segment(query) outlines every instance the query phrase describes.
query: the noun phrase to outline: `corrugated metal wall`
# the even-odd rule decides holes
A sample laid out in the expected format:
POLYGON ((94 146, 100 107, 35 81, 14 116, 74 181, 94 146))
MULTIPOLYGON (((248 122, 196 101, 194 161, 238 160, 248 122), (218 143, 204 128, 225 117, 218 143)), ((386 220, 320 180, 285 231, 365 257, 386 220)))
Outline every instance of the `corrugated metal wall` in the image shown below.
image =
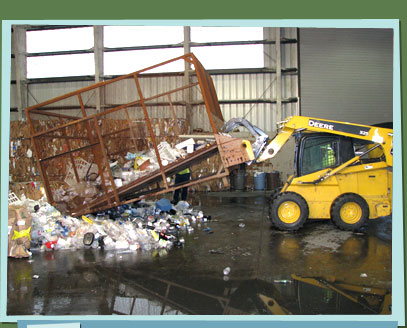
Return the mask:
MULTIPOLYGON (((250 102, 250 100, 260 100, 269 101, 276 100, 276 78, 274 73, 258 73, 256 74, 245 74, 231 75, 213 76, 214 83, 217 93, 219 101, 241 100, 250 102)), ((220 104, 225 121, 235 117, 244 117, 264 131, 271 132, 276 129, 276 122, 282 119, 276 117, 277 104, 273 103, 244 103, 242 104, 220 104)), ((282 90, 282 98, 289 98, 297 96, 296 76, 286 76, 282 75, 282 81, 283 85, 282 90)), ((298 112, 298 107, 297 103, 282 104, 282 117, 294 115, 298 112)))
POLYGON ((393 31, 389 29, 300 29, 301 103, 301 115, 367 124, 392 121, 392 113, 393 53, 393 31))

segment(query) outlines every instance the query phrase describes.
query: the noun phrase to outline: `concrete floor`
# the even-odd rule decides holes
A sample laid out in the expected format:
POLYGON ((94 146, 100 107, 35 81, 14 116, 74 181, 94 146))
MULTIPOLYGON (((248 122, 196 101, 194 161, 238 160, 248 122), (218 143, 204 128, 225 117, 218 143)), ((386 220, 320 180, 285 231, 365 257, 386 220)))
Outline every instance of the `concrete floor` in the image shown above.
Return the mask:
POLYGON ((263 192, 230 192, 224 193, 193 194, 190 201, 194 205, 200 205, 204 213, 212 216, 212 220, 199 226, 195 225, 195 233, 185 235, 185 247, 141 253, 120 252, 89 249, 77 251, 66 250, 43 252, 33 251, 32 259, 8 259, 8 315, 72 315, 115 314, 150 315, 201 314, 278 314, 282 312, 296 314, 370 314, 379 312, 384 297, 349 292, 342 285, 339 292, 331 287, 332 281, 365 287, 365 292, 373 288, 391 291, 391 217, 372 220, 361 233, 352 233, 339 230, 329 221, 308 222, 298 233, 281 232, 270 228, 267 218, 267 194, 263 192), (326 289, 293 279, 292 274, 302 277, 314 277, 319 279, 326 289), (231 268, 229 276, 224 277, 223 271, 226 266, 231 268), (203 230, 209 226, 211 233, 203 230))

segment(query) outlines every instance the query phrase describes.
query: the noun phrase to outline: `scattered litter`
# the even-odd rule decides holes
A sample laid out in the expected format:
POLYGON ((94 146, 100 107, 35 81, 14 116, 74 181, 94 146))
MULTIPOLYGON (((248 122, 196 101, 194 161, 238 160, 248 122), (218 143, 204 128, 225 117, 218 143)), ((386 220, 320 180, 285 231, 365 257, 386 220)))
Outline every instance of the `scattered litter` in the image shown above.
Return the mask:
POLYGON ((209 253, 214 254, 224 254, 224 251, 221 249, 211 249, 209 252, 209 253))
POLYGON ((245 228, 245 224, 244 223, 240 223, 239 226, 241 228, 245 228))
POLYGON ((17 205, 21 203, 20 199, 12 192, 8 194, 8 205, 17 205))
POLYGON ((158 201, 157 201, 155 205, 157 209, 168 212, 169 211, 172 209, 172 205, 170 201, 168 199, 164 198, 163 198, 158 201))
POLYGON ((366 273, 362 273, 361 272, 360 277, 365 278, 367 277, 367 274, 366 273))
POLYGON ((188 209, 190 206, 188 202, 184 201, 180 201, 176 204, 176 208, 181 211, 188 209))
POLYGON ((207 227, 202 230, 208 234, 212 234, 213 232, 210 227, 207 227))
POLYGON ((88 217, 83 215, 81 218, 86 222, 90 224, 93 224, 93 221, 89 218, 88 217))
POLYGON ((38 279, 39 277, 39 275, 34 275, 32 276, 34 279, 38 279))
POLYGON ((192 149, 190 148, 191 146, 193 147, 195 143, 194 139, 190 138, 176 145, 175 144, 175 148, 179 150, 185 148, 187 149, 188 154, 189 153, 191 152, 189 151, 188 150, 192 149))
POLYGON ((24 206, 18 205, 13 201, 14 205, 8 206, 8 256, 16 258, 26 258, 31 256, 33 254, 29 251, 31 243, 31 234, 32 218, 29 212, 24 206))
POLYGON ((253 254, 249 252, 245 252, 241 254, 243 255, 241 256, 250 256, 253 254))
POLYGON ((94 234, 92 233, 86 233, 84 236, 83 240, 83 244, 86 246, 91 246, 94 240, 94 234))
POLYGON ((293 283, 292 282, 292 280, 286 280, 282 279, 284 280, 274 280, 274 283, 283 284, 293 283))
POLYGON ((231 268, 230 267, 226 267, 223 271, 223 274, 226 276, 230 274, 231 268))
MULTIPOLYGON (((19 211, 13 220, 13 225, 9 223, 10 241, 15 231, 22 238, 18 239, 21 250, 16 248, 13 254, 17 257, 30 257, 32 253, 28 249, 38 249, 42 251, 54 251, 62 249, 99 248, 120 252, 157 251, 160 256, 166 255, 166 250, 173 247, 180 248, 184 247, 185 243, 184 234, 194 234, 195 229, 201 229, 201 224, 209 219, 197 208, 192 207, 186 202, 181 203, 179 207, 173 207, 169 200, 163 198, 157 201, 151 201, 143 200, 131 205, 126 204, 103 211, 78 217, 65 216, 47 202, 45 197, 37 201, 24 198, 20 201, 19 211), (26 220, 24 225, 17 226, 18 216, 22 210, 31 221, 26 220), (26 229, 30 229, 31 241, 26 235, 26 229), (21 245, 25 240, 28 245, 21 245)), ((204 231, 209 234, 214 232, 207 226, 204 231)))

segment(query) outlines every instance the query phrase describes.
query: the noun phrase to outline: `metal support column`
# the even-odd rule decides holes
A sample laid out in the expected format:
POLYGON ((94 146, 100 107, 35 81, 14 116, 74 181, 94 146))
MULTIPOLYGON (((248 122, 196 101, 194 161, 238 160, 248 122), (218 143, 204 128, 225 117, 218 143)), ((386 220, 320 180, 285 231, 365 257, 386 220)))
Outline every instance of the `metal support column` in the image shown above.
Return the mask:
POLYGON ((278 26, 276 29, 276 45, 275 49, 276 67, 276 91, 277 105, 277 109, 276 116, 278 121, 282 121, 284 119, 282 114, 281 99, 282 86, 281 67, 281 47, 280 42, 281 38, 280 29, 278 26))
MULTIPOLYGON (((95 69, 95 84, 104 80, 104 52, 103 29, 103 25, 95 25, 94 28, 94 47, 95 69)), ((96 109, 99 113, 104 104, 104 87, 96 88, 96 109)))
MULTIPOLYGON (((193 116, 191 102, 191 89, 189 88, 187 89, 186 89, 184 94, 186 106, 186 125, 188 128, 187 134, 190 134, 192 131, 192 120, 193 116)), ((191 48, 190 45, 191 41, 190 34, 190 26, 184 26, 184 54, 187 54, 191 52, 191 48)), ((185 60, 184 63, 185 63, 184 68, 184 83, 185 85, 189 85, 191 81, 190 82, 190 77, 191 65, 189 61, 185 60)))
POLYGON ((27 106, 28 93, 27 86, 27 68, 26 41, 26 26, 20 25, 13 25, 13 47, 15 58, 14 60, 15 68, 17 95, 18 120, 20 121, 23 119, 23 115, 24 111, 27 106))

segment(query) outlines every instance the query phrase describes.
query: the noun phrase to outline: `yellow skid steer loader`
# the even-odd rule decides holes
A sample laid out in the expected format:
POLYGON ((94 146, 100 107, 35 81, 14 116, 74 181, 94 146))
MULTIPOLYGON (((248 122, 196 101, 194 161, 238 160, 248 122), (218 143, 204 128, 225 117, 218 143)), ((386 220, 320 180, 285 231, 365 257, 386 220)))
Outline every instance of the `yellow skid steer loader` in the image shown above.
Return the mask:
POLYGON ((296 142, 294 158, 294 174, 289 177, 282 188, 273 193, 270 203, 270 218, 274 226, 282 230, 297 230, 302 227, 307 219, 332 219, 339 228, 346 230, 357 231, 367 220, 389 215, 392 211, 392 189, 393 129, 299 116, 292 116, 279 124, 279 132, 269 143, 267 135, 244 119, 231 119, 224 127, 225 132, 232 131, 237 125, 246 126, 257 139, 252 145, 256 163, 273 158, 288 140, 291 136, 295 136, 296 142))

